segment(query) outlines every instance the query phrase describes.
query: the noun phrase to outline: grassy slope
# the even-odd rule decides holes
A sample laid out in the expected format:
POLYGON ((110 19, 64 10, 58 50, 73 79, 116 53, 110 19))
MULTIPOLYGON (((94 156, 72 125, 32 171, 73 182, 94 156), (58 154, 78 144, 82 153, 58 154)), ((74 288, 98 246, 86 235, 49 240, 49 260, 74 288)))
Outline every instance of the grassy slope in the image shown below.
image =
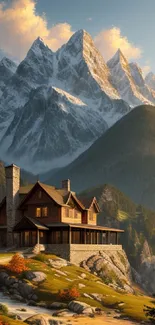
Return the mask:
POLYGON ((34 271, 38 271, 42 270, 46 273, 47 277, 46 281, 42 282, 36 289, 40 301, 52 302, 58 300, 57 295, 59 290, 67 288, 78 285, 78 283, 83 283, 86 287, 79 290, 81 294, 80 300, 85 302, 93 306, 97 306, 103 308, 113 308, 118 309, 117 304, 121 302, 126 303, 120 309, 123 314, 131 317, 136 320, 142 320, 146 319, 143 310, 144 305, 153 305, 155 303, 155 299, 145 296, 143 296, 140 292, 135 295, 128 294, 124 294, 117 292, 111 288, 104 284, 98 283, 99 278, 89 273, 84 270, 84 272, 87 276, 86 279, 79 279, 78 276, 80 276, 83 271, 80 267, 73 265, 61 268, 61 272, 62 271, 68 274, 68 276, 61 275, 61 276, 57 278, 55 269, 51 268, 51 266, 47 265, 47 262, 42 262, 35 260, 31 260, 29 263, 29 268, 34 271), (103 303, 97 302, 89 298, 82 296, 83 292, 89 294, 94 293, 103 294, 103 303), (74 280, 71 282, 67 281, 67 278, 74 280))

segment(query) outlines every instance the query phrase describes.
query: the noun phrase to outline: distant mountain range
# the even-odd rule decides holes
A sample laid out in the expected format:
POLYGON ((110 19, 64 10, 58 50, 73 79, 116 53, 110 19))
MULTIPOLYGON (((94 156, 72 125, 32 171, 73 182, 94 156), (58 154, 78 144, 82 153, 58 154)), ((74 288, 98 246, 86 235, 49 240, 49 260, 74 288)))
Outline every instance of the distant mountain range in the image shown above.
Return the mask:
POLYGON ((132 198, 136 202, 150 207, 155 209, 155 147, 155 107, 142 105, 142 106, 137 107, 124 117, 117 122, 86 151, 82 154, 73 162, 66 167, 52 174, 45 175, 46 180, 50 183, 58 185, 63 178, 70 178, 73 190, 80 191, 104 183, 112 184, 117 187, 132 198))
POLYGON ((0 144, 1 158, 9 162, 13 161, 32 172, 38 173, 65 165, 72 161, 88 148, 117 121, 127 114, 137 105, 145 103, 151 105, 155 104, 155 91, 153 87, 153 76, 144 80, 141 69, 134 63, 129 64, 119 49, 114 57, 106 64, 102 56, 96 48, 90 35, 85 30, 80 30, 73 35, 70 40, 55 53, 50 50, 40 38, 35 41, 24 59, 16 69, 15 63, 3 58, 0 63, 0 144), (4 69, 1 74, 1 65, 4 69))

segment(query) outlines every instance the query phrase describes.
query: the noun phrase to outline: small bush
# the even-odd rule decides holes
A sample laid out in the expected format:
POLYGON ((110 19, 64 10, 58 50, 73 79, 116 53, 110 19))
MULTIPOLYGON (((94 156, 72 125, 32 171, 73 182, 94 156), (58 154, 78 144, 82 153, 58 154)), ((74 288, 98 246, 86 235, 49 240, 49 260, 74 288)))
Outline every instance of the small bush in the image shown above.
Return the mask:
POLYGON ((75 300, 80 297, 80 293, 77 288, 72 288, 70 289, 60 290, 58 294, 58 296, 59 300, 68 302, 69 301, 75 300))
POLYGON ((4 315, 7 315, 8 313, 8 307, 6 305, 2 304, 0 304, 0 313, 4 315))
POLYGON ((32 259, 42 262, 46 262, 48 258, 47 257, 45 254, 40 254, 42 253, 38 254, 32 259))
POLYGON ((6 265, 5 264, 5 268, 6 268, 10 271, 14 273, 20 274, 21 273, 28 270, 28 266, 27 268, 25 259, 19 254, 17 252, 12 258, 10 262, 6 265))
POLYGON ((4 322, 0 317, 0 325, 8 325, 8 323, 4 322))
POLYGON ((155 324, 155 308, 148 306, 144 306, 144 310, 145 314, 151 322, 153 324, 155 324))

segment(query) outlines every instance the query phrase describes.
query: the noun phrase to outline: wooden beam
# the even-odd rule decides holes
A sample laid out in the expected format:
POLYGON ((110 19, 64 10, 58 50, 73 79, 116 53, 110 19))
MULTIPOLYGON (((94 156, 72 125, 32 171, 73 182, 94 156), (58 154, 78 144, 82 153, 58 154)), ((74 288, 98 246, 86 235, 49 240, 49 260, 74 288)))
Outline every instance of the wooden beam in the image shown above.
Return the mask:
POLYGON ((37 229, 37 244, 40 244, 39 231, 39 229, 37 229))

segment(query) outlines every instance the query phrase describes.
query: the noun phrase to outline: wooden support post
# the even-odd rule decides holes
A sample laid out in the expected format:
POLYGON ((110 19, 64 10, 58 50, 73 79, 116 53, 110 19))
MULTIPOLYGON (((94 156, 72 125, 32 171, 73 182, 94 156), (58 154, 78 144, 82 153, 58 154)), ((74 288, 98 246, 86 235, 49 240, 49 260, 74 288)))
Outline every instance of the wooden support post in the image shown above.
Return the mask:
POLYGON ((70 226, 69 228, 69 244, 71 244, 71 232, 72 228, 70 226))
POLYGON ((39 229, 37 229, 37 243, 39 246, 40 242, 39 233, 39 229))

